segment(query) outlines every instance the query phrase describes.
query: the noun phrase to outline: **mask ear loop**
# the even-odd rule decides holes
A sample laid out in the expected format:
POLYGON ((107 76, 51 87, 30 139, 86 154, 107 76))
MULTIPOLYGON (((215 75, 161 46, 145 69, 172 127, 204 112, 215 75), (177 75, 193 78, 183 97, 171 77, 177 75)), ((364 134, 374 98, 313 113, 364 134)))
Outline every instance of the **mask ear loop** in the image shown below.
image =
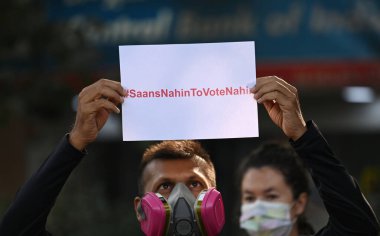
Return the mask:
POLYGON ((299 216, 300 215, 295 215, 294 219, 291 218, 291 213, 292 209, 296 206, 297 202, 296 202, 297 200, 293 201, 289 206, 289 219, 291 223, 291 225, 292 225, 287 233, 289 235, 290 233, 293 229, 293 227, 297 227, 297 223, 299 216))
POLYGON ((293 208, 294 210, 295 206, 296 208, 297 200, 294 200, 289 206, 289 217, 292 222, 293 225, 298 219, 302 213, 300 214, 295 214, 295 215, 294 219, 291 219, 291 213, 293 208))

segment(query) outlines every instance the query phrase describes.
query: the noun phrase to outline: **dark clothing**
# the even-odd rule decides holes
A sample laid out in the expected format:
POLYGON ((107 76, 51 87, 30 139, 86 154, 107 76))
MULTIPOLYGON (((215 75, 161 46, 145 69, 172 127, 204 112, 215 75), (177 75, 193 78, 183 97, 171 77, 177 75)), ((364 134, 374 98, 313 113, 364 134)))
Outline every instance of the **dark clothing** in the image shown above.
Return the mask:
POLYGON ((307 124, 308 130, 304 135, 295 142, 290 141, 292 145, 308 169, 312 177, 322 199, 329 216, 328 224, 315 235, 320 236, 346 236, 355 235, 376 236, 379 231, 379 224, 374 213, 366 200, 362 194, 357 183, 353 177, 349 175, 346 169, 336 157, 315 124, 311 120, 307 124))
POLYGON ((3 236, 29 235, 33 236, 37 235, 40 236, 51 235, 45 229, 46 221, 51 209, 54 204, 56 199, 62 188, 72 171, 79 163, 85 154, 75 149, 68 141, 68 135, 66 135, 37 171, 24 185, 19 191, 15 199, 4 216, 0 224, 0 235, 3 236))
MULTIPOLYGON (((312 176, 323 200, 330 217, 328 225, 318 232, 317 235, 322 236, 376 235, 379 230, 379 226, 376 217, 367 203, 354 179, 348 174, 346 170, 336 158, 325 140, 316 127, 312 122, 308 122, 308 130, 299 140, 291 143, 297 152, 304 161, 312 176)), ((16 198, 6 213, 0 225, 0 236, 31 235, 51 235, 45 231, 46 219, 52 207, 66 180, 85 154, 78 151, 69 144, 66 136, 40 168, 21 189, 18 193, 16 198)))

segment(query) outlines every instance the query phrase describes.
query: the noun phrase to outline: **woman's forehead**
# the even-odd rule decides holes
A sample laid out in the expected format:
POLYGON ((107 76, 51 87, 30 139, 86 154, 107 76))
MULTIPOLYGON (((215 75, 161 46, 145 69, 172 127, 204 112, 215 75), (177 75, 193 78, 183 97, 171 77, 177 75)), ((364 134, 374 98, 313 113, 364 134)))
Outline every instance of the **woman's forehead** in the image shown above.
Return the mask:
POLYGON ((242 190, 247 189, 254 189, 262 191, 269 188, 283 189, 284 188, 291 188, 286 184, 285 179, 282 173, 276 169, 271 167, 262 167, 260 168, 251 168, 247 170, 243 177, 242 183, 242 190))

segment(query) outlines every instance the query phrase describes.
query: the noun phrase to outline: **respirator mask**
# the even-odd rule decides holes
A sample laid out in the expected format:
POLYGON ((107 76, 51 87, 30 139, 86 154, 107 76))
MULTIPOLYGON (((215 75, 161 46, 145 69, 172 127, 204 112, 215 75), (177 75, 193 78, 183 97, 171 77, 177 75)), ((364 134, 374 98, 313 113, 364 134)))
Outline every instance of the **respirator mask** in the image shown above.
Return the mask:
POLYGON ((215 188, 204 190, 195 198, 192 192, 182 182, 175 185, 168 199, 157 193, 149 192, 145 194, 137 208, 138 213, 140 214, 142 219, 140 222, 141 230, 148 236, 214 236, 219 234, 224 226, 225 220, 224 207, 221 195, 215 188))

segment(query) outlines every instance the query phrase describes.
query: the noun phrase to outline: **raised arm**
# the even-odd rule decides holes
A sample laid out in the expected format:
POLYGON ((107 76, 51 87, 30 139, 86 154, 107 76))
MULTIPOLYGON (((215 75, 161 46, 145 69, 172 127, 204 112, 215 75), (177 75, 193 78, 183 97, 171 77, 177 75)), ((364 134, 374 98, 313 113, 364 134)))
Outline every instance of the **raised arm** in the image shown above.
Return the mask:
POLYGON ((110 113, 113 112, 119 114, 121 110, 116 106, 124 101, 124 98, 127 94, 126 90, 123 89, 120 83, 112 80, 101 79, 95 83, 83 89, 79 95, 77 112, 75 124, 70 134, 70 142, 77 150, 83 150, 86 146, 94 141, 108 119, 110 113))
POLYGON ((273 122, 282 129, 286 136, 290 139, 291 143, 307 167, 316 185, 320 195, 330 216, 328 225, 319 231, 317 235, 343 235, 347 236, 354 235, 377 235, 379 231, 379 224, 377 219, 370 206, 361 192, 357 183, 342 164, 335 156, 331 149, 314 123, 310 121, 306 124, 303 118, 298 97, 297 91, 294 87, 283 80, 275 76, 257 78, 257 83, 252 92, 259 103, 263 104, 273 122))
POLYGON ((77 113, 74 127, 70 133, 65 136, 43 164, 21 188, 5 214, 0 224, 0 236, 29 235, 49 235, 45 228, 47 218, 56 199, 67 179, 85 154, 84 150, 86 146, 95 140, 99 132, 107 120, 111 112, 119 113, 117 106, 122 102, 125 95, 124 91, 119 82, 103 79, 83 89, 79 96, 77 113))

